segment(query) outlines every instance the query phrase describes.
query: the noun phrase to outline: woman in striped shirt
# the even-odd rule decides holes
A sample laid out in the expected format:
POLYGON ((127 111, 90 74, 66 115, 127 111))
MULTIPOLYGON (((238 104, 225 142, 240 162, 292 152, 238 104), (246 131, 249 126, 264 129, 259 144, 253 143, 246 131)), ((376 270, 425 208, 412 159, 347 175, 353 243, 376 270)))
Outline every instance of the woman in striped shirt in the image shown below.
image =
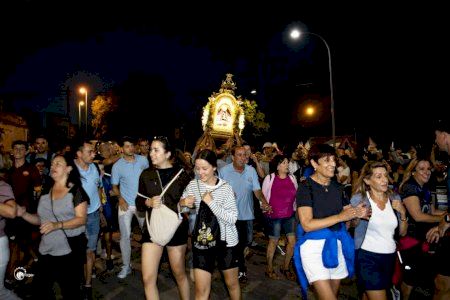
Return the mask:
MULTIPOLYGON (((201 248, 196 246, 193 240, 193 259, 195 283, 195 299, 209 299, 211 284, 211 276, 214 270, 216 259, 218 263, 218 267, 223 273, 225 280, 231 299, 240 299, 241 293, 238 278, 238 234, 235 224, 238 214, 236 201, 233 190, 229 184, 216 176, 217 166, 217 156, 212 150, 205 149, 198 154, 195 160, 195 171, 198 178, 191 181, 186 188, 180 201, 180 206, 186 206, 191 208, 195 205, 197 214, 202 202, 206 204, 217 219, 220 229, 220 240, 216 244, 201 248)), ((197 218, 196 223, 203 222, 201 213, 197 218)))

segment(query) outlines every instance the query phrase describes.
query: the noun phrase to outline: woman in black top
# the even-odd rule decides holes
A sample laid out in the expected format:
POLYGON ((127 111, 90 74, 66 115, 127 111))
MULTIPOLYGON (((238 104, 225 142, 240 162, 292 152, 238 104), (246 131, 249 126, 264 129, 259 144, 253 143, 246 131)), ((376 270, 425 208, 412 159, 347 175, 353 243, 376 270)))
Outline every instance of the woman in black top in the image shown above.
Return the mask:
POLYGON ((404 179, 400 186, 400 192, 402 200, 406 208, 409 217, 408 226, 408 236, 416 239, 416 245, 402 251, 402 257, 405 264, 411 267, 404 270, 402 288, 402 293, 403 299, 408 299, 413 287, 424 283, 424 280, 428 280, 434 276, 434 270, 433 257, 424 252, 422 244, 427 242, 432 243, 439 241, 439 232, 438 223, 443 220, 446 212, 435 209, 431 199, 431 193, 428 187, 428 183, 431 175, 431 163, 428 159, 422 158, 416 158, 410 162, 406 170, 404 179))
POLYGON ((361 205, 354 207, 350 206, 348 199, 343 198, 343 187, 333 179, 336 167, 335 148, 325 144, 316 144, 309 150, 308 157, 315 172, 297 189, 297 211, 299 220, 304 233, 300 235, 298 230, 296 255, 300 254, 300 261, 296 259, 297 272, 302 288, 302 292, 305 296, 305 290, 308 282, 314 286, 317 297, 321 299, 337 299, 338 292, 341 280, 351 274, 353 267, 354 250, 353 243, 343 223, 357 217, 367 215, 367 210, 361 205), (331 257, 336 259, 332 261, 333 267, 325 260, 331 257), (326 254, 333 248, 332 255, 326 254), (338 247, 328 247, 332 244, 338 247))
MULTIPOLYGON (((174 178, 181 168, 174 161, 175 148, 173 150, 166 137, 155 137, 151 144, 150 155, 153 166, 143 171, 139 180, 139 193, 149 197, 145 199, 140 197, 137 198, 137 206, 142 207, 145 205, 149 217, 153 208, 157 208, 163 203, 169 208, 178 213, 178 203, 185 188, 191 178, 188 172, 182 172, 169 188, 161 200, 160 195, 165 186, 174 178)), ((171 240, 167 245, 167 251, 171 268, 177 283, 181 299, 189 299, 190 292, 189 285, 185 270, 185 257, 188 235, 188 219, 183 215, 183 220, 171 240)), ((159 299, 158 290, 156 284, 159 264, 163 251, 164 247, 152 242, 150 235, 146 226, 144 226, 142 241, 142 272, 146 298, 149 299, 159 299)))

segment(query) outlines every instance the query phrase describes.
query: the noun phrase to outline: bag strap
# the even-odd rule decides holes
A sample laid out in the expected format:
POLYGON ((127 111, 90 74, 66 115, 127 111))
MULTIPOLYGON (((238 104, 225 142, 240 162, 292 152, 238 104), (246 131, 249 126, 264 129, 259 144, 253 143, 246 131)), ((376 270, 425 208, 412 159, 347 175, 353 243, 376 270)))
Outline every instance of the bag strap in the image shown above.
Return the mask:
MULTIPOLYGON (((168 189, 173 183, 180 175, 184 170, 182 167, 179 171, 163 189, 163 187, 162 183, 158 170, 156 170, 156 171, 158 178, 162 191, 160 195, 161 197, 162 203, 163 205, 163 198, 165 193, 168 189)), ((147 227, 147 230, 150 231, 150 225, 149 221, 148 210, 146 210, 145 218, 147 227)), ((148 198, 150 197, 138 193, 138 195, 144 198, 148 198)))
POLYGON ((184 170, 182 167, 178 172, 169 182, 165 187, 163 187, 160 175, 157 169, 156 172, 158 176, 159 181, 162 191, 160 195, 162 199, 162 203, 163 203, 164 195, 168 190, 169 188, 180 175, 184 170))

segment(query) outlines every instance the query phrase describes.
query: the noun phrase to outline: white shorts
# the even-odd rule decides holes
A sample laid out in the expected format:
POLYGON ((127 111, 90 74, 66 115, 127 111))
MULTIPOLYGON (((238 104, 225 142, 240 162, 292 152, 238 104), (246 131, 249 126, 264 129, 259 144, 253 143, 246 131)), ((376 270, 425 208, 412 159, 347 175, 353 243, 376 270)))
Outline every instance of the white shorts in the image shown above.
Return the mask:
POLYGON ((320 280, 342 279, 347 277, 348 273, 344 256, 343 255, 341 242, 338 239, 338 259, 339 265, 335 268, 328 269, 323 265, 322 254, 323 246, 324 248, 325 239, 321 240, 308 240, 303 243, 300 248, 300 252, 302 263, 303 268, 307 278, 310 283, 320 280))

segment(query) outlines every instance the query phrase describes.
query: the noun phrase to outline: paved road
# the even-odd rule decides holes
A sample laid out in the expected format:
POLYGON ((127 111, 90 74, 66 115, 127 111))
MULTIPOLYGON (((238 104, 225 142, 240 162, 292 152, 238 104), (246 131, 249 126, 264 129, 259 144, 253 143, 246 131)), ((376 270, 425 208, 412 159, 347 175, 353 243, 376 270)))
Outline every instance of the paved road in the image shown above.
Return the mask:
MULTIPOLYGON (((143 286, 141 278, 140 246, 140 236, 137 232, 133 235, 132 248, 132 264, 134 268, 134 272, 122 281, 115 276, 120 271, 121 259, 119 247, 119 233, 114 235, 114 252, 115 257, 114 261, 115 267, 113 271, 109 272, 105 271, 105 260, 99 257, 96 259, 97 277, 93 279, 93 299, 115 299, 120 300, 131 299, 135 300, 140 299, 145 299, 143 286)), ((264 273, 266 264, 265 261, 265 251, 267 242, 265 238, 256 234, 255 241, 259 244, 251 249, 251 255, 247 258, 248 276, 248 284, 241 285, 243 299, 252 299, 256 300, 273 299, 279 299, 283 300, 294 299, 301 299, 299 286, 296 282, 285 280, 272 280, 265 277, 264 273)), ((178 299, 178 294, 175 282, 171 275, 168 263, 162 263, 158 278, 158 286, 161 299, 178 299)), ((226 299, 228 298, 226 289, 222 280, 220 272, 216 271, 213 276, 211 295, 211 299, 226 299)), ((356 284, 354 279, 346 279, 341 282, 340 293, 338 299, 358 299, 356 284)), ((420 294, 416 294, 412 299, 432 299, 423 294, 430 294, 430 289, 419 289, 420 294)), ((283 260, 283 256, 277 251, 275 258, 275 264, 277 272, 283 260)), ((23 295, 29 285, 22 282, 17 288, 17 292, 23 295)), ((194 299, 194 286, 191 281, 191 299, 194 299)), ((308 299, 315 299, 310 291, 308 294, 308 299)))
MULTIPOLYGON (((264 272, 266 264, 265 261, 265 248, 266 242, 263 237, 256 237, 257 246, 253 247, 251 254, 247 261, 248 271, 248 283, 242 286, 242 291, 243 299, 301 299, 299 287, 297 283, 285 279, 279 280, 271 280, 265 277, 264 272)), ((109 273, 104 271, 104 263, 103 259, 98 258, 96 263, 98 271, 98 277, 93 281, 94 293, 94 299, 145 299, 144 295, 143 286, 141 278, 140 253, 140 244, 133 240, 132 262, 135 272, 123 280, 118 279, 115 274, 119 271, 120 265, 120 253, 115 251, 116 256, 115 263, 116 266, 114 271, 109 273)), ((175 282, 171 276, 171 272, 167 263, 163 263, 158 278, 158 286, 161 299, 178 299, 178 295, 175 282)), ((226 289, 221 278, 220 272, 215 272, 213 276, 211 299, 227 299, 227 294, 226 289)), ((353 280, 347 280, 343 282, 340 294, 339 299, 357 299, 356 287, 353 280)), ((278 251, 275 257, 275 263, 277 267, 282 263, 283 257, 278 251)), ((191 294, 193 300, 194 298, 194 287, 191 282, 191 294)), ((315 299, 311 293, 309 299, 315 299)), ((139 236, 135 235, 134 239, 138 240, 139 236)))

